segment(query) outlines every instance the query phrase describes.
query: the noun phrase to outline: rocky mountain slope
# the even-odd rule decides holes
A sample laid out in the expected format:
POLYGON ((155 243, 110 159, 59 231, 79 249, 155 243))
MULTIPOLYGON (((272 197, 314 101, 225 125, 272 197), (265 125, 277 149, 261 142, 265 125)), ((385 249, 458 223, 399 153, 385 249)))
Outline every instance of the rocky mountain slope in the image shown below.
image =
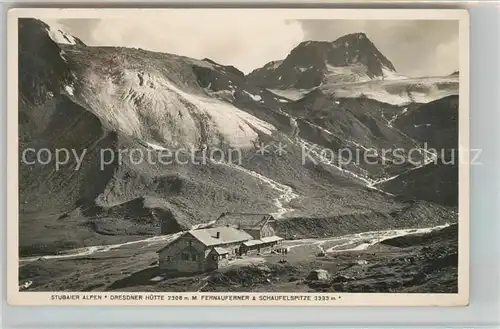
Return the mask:
POLYGON ((411 138, 425 144, 425 148, 430 152, 435 153, 435 159, 424 166, 407 170, 391 180, 377 186, 382 189, 398 195, 434 202, 448 206, 458 207, 458 190, 460 155, 458 136, 459 136, 458 117, 458 96, 453 95, 425 104, 412 106, 395 120, 394 125, 411 138))
POLYGON ((397 128, 411 138, 427 144, 429 148, 434 148, 438 150, 445 150, 448 152, 458 146, 458 127, 459 123, 458 119, 459 111, 458 112, 459 100, 458 95, 452 95, 428 103, 409 107, 405 113, 397 117, 394 124, 397 128))
MULTIPOLYGON (((325 89, 310 90, 302 99, 292 99, 267 89, 271 87, 311 88, 320 85, 317 80, 334 67, 351 69, 353 65, 364 65, 362 80, 380 82, 394 67, 363 34, 350 35, 331 43, 303 43, 281 64, 286 84, 278 84, 280 71, 269 77, 269 84, 259 83, 258 72, 246 77, 234 67, 222 65, 208 59, 200 60, 174 55, 121 47, 89 47, 77 39, 38 20, 21 19, 19 26, 19 144, 20 252, 24 255, 53 253, 64 249, 132 240, 140 236, 175 232, 215 219, 224 211, 251 212, 269 212, 279 219, 294 217, 320 218, 370 212, 395 213, 408 206, 405 201, 376 187, 387 179, 416 166, 408 163, 396 164, 390 155, 374 154, 378 160, 389 159, 383 164, 371 164, 364 160, 342 165, 321 155, 322 147, 336 152, 347 147, 364 153, 369 148, 421 148, 422 140, 415 134, 405 133, 394 124, 406 107, 384 103, 368 97, 339 97, 325 89), (48 164, 34 163, 33 153, 25 154, 25 149, 68 150, 69 160, 56 169, 53 158, 48 164), (180 161, 163 163, 165 151, 175 151, 180 161), (213 149, 221 150, 217 157, 199 165, 213 149), (300 71, 309 59, 314 67, 314 74, 300 71), (239 151, 236 163, 227 157, 234 149, 239 151)), ((414 157, 425 161, 426 155, 419 150, 414 157)), ((390 219, 384 218, 384 226, 391 226, 390 219)), ((401 127, 411 125, 411 121, 401 123, 401 127)), ((433 213, 434 206, 423 206, 433 213)), ((344 78, 335 78, 337 82, 345 82, 344 78)), ((381 227, 375 220, 372 227, 381 227)))
POLYGON ((374 78, 380 78, 395 73, 395 69, 393 65, 375 46, 364 33, 354 33, 342 37, 332 42, 318 41, 306 41, 301 43, 291 51, 289 55, 282 61, 274 61, 267 64, 262 68, 255 70, 248 75, 248 80, 253 84, 273 89, 308 89, 316 87, 327 81, 340 83, 364 81, 374 78))

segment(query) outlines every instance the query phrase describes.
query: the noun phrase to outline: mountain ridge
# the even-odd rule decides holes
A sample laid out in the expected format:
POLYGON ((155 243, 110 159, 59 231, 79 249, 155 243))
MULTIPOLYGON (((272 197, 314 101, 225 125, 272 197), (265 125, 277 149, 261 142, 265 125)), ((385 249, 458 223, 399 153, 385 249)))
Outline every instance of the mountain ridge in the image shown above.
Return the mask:
POLYGON ((381 53, 365 33, 351 33, 343 36, 331 42, 327 41, 303 41, 293 48, 284 60, 271 62, 251 72, 247 76, 250 82, 266 88, 289 88, 306 89, 316 87, 328 79, 327 75, 336 68, 344 72, 351 71, 351 79, 355 81, 367 80, 384 77, 387 73, 396 72, 394 65, 381 53))
MULTIPOLYGON (((344 99, 318 92, 299 102, 276 95, 246 79, 236 68, 219 64, 209 59, 199 60, 182 56, 121 47, 90 47, 77 43, 55 43, 42 23, 20 19, 20 28, 19 103, 20 154, 26 147, 88 149, 89 156, 77 172, 72 161, 55 172, 52 167, 20 164, 20 244, 25 253, 57 251, 95 243, 124 241, 142 236, 159 234, 160 230, 171 233, 209 221, 226 211, 248 212, 256 209, 274 214, 281 219, 292 216, 319 217, 358 213, 367 211, 392 212, 405 207, 397 198, 374 188, 368 179, 372 173, 366 168, 343 167, 319 161, 301 161, 301 152, 317 144, 337 151, 349 136, 361 145, 361 138, 365 138, 367 146, 383 146, 397 133, 373 107, 391 116, 402 108, 356 98, 344 99), (114 155, 125 149, 134 149, 145 152, 186 147, 202 150, 204 145, 223 148, 239 147, 242 152, 242 164, 210 162, 202 166, 192 164, 163 166, 159 164, 136 163, 130 158, 121 162, 113 161, 103 170, 99 169, 99 150, 107 149, 114 155), (259 143, 274 145, 285 142, 288 151, 279 156, 273 148, 261 154, 255 151, 259 143), (311 108, 315 113, 305 118, 300 112, 301 108, 311 108), (322 111, 327 109, 333 114, 323 117, 322 111), (334 116, 344 115, 344 121, 334 116)), ((401 138, 402 145, 414 145, 411 139, 401 138)))

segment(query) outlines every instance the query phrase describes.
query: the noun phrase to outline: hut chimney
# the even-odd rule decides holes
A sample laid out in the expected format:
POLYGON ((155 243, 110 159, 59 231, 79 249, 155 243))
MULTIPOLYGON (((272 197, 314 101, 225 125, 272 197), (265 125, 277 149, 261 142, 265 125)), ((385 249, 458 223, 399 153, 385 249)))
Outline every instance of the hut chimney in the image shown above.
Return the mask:
POLYGON ((215 238, 219 239, 220 237, 220 233, 221 232, 217 231, 215 237, 215 238))

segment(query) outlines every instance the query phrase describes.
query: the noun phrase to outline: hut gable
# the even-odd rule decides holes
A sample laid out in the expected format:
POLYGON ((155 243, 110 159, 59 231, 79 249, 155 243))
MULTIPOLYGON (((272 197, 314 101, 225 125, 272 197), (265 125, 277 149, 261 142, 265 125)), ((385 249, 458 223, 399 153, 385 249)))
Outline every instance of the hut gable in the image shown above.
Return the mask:
POLYGON ((273 236, 275 233, 273 228, 271 227, 270 222, 275 219, 271 215, 267 214, 260 214, 238 213, 223 213, 216 221, 212 226, 219 227, 223 227, 223 226, 236 228, 236 229, 244 231, 252 236, 253 239, 261 239, 265 237, 273 236))
POLYGON ((216 221, 212 226, 227 226, 232 227, 243 230, 260 230, 270 221, 275 219, 271 215, 267 214, 236 213, 223 213, 216 221))

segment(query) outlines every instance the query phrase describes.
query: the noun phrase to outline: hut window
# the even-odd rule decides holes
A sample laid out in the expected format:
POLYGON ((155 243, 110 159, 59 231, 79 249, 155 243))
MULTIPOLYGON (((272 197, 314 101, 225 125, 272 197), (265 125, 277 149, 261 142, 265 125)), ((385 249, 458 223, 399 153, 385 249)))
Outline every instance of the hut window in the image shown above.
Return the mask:
POLYGON ((191 260, 194 261, 196 261, 196 257, 197 259, 196 254, 192 254, 191 256, 191 260))
POLYGON ((218 260, 218 256, 217 255, 213 255, 213 260, 218 260))
POLYGON ((184 260, 189 260, 189 254, 186 253, 182 253, 181 255, 181 259, 184 260))
POLYGON ((171 256, 167 256, 166 259, 166 261, 171 261, 171 256))

